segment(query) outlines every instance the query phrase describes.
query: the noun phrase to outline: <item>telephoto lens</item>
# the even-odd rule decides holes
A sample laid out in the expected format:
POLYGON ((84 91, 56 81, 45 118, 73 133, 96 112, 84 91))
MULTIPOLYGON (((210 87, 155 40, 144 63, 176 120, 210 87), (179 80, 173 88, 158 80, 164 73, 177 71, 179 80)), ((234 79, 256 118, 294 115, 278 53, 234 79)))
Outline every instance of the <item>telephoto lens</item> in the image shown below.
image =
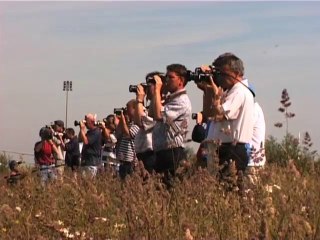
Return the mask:
POLYGON ((197 119, 197 113, 192 113, 192 119, 195 120, 197 119))
MULTIPOLYGON (((74 122, 74 126, 80 126, 80 121, 75 120, 74 122)), ((87 122, 84 120, 81 121, 85 124, 87 122)))
POLYGON ((154 77, 156 75, 158 75, 161 79, 161 80, 164 84, 166 81, 166 75, 163 73, 159 73, 152 76, 148 76, 146 79, 146 82, 149 83, 154 84, 156 83, 154 77))
POLYGON ((103 121, 99 120, 95 122, 94 125, 97 126, 101 126, 104 121, 102 120, 103 121))
MULTIPOLYGON (((137 93, 138 85, 129 85, 129 92, 137 93)), ((145 92, 146 90, 149 85, 150 84, 145 83, 141 83, 141 85, 144 89, 145 92)))
POLYGON ((136 93, 137 91, 137 85, 129 85, 129 92, 131 92, 136 93))
POLYGON ((114 108, 114 114, 119 115, 121 115, 121 112, 125 111, 125 108, 114 108))

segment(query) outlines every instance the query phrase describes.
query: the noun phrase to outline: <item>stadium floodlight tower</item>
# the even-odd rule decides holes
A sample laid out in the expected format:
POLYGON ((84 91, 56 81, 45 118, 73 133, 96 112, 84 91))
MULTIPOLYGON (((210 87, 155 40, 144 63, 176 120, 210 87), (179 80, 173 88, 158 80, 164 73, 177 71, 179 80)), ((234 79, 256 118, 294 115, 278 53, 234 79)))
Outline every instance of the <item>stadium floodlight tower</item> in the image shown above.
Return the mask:
POLYGON ((66 93, 66 120, 65 118, 66 125, 66 129, 68 125, 67 120, 68 122, 68 92, 71 91, 72 91, 72 81, 64 81, 63 84, 63 91, 67 92, 66 93))

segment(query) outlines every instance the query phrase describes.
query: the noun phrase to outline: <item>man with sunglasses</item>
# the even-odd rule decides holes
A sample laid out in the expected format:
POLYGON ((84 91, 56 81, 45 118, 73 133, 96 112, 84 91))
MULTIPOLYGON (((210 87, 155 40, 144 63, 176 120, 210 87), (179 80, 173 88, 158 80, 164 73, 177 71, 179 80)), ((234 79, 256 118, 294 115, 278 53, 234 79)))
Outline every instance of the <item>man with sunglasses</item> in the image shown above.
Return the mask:
MULTIPOLYGON (((204 114, 213 121, 214 128, 210 135, 212 139, 222 143, 218 148, 219 160, 219 165, 223 165, 227 167, 231 162, 229 161, 235 161, 235 166, 238 171, 245 171, 249 161, 250 143, 253 135, 254 121, 254 98, 248 87, 242 82, 244 74, 243 61, 232 53, 226 53, 219 56, 213 63, 214 69, 214 73, 208 84, 199 83, 198 87, 204 91, 204 114)), ((202 71, 211 71, 211 68, 202 67, 202 71)))

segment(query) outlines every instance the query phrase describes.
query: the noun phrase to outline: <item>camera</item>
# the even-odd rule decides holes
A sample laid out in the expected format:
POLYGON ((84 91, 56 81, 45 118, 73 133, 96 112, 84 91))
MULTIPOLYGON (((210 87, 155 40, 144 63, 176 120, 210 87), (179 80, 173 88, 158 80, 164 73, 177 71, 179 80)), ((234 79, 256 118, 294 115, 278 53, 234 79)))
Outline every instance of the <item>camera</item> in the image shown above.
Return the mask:
POLYGON ((99 120, 95 122, 94 123, 95 126, 101 126, 103 122, 106 123, 106 121, 104 121, 104 119, 101 121, 99 120))
MULTIPOLYGON (((80 121, 75 120, 74 122, 74 126, 80 126, 80 121)), ((85 125, 86 121, 86 120, 82 120, 82 121, 85 125)))
POLYGON ((213 72, 207 73, 208 72, 203 72, 200 67, 196 67, 198 68, 195 68, 194 72, 193 72, 189 70, 188 73, 189 77, 189 81, 194 81, 196 83, 209 81, 210 77, 212 77, 214 76, 213 72))
POLYGON ((124 107, 120 108, 114 108, 114 114, 119 115, 121 115, 121 112, 125 112, 126 110, 126 108, 122 108, 124 107))
POLYGON ((63 137, 64 135, 64 133, 54 132, 53 135, 55 137, 59 137, 59 136, 63 137))
MULTIPOLYGON (((138 85, 129 85, 129 92, 137 93, 137 91, 138 85)), ((142 87, 143 87, 145 92, 146 92, 147 87, 150 85, 146 83, 141 83, 142 87)))
POLYGON ((52 129, 54 125, 52 124, 48 125, 45 125, 45 128, 50 129, 52 129))
POLYGON ((193 120, 196 120, 198 115, 197 113, 192 113, 192 116, 191 116, 193 120))
POLYGON ((209 66, 211 70, 210 72, 203 72, 200 67, 195 68, 194 72, 188 70, 188 75, 189 81, 193 81, 196 83, 205 82, 209 82, 210 80, 210 78, 211 76, 214 82, 217 86, 220 86, 218 82, 218 78, 220 74, 220 72, 216 70, 214 66, 209 66))
POLYGON ((152 76, 147 76, 146 78, 146 82, 149 83, 154 84, 156 83, 154 77, 156 75, 158 75, 161 79, 163 84, 164 83, 166 82, 166 75, 163 73, 157 73, 159 74, 155 74, 152 76))

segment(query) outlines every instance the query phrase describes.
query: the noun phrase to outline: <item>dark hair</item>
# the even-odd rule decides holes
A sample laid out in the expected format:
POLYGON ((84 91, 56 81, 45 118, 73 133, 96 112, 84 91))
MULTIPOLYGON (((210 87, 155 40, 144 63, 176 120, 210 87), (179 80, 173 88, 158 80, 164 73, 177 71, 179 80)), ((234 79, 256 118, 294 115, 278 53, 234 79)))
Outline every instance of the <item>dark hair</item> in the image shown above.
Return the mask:
POLYGON ((214 60, 213 65, 214 66, 219 69, 220 69, 225 66, 228 66, 232 72, 233 72, 242 76, 244 75, 244 68, 242 60, 236 56, 232 53, 224 53, 219 56, 214 60))
POLYGON ((66 131, 66 133, 71 134, 73 137, 75 134, 75 132, 73 128, 67 128, 66 131))
POLYGON ((175 75, 177 75, 183 79, 184 85, 185 87, 188 81, 188 73, 187 69, 184 65, 178 64, 171 64, 167 66, 167 72, 173 72, 177 74, 175 75))
POLYGON ((149 79, 155 76, 155 75, 159 75, 163 73, 160 72, 158 71, 155 71, 148 73, 145 78, 147 82, 148 80, 149 79))
POLYGON ((115 118, 113 114, 109 114, 106 118, 106 121, 110 124, 114 124, 115 118))

